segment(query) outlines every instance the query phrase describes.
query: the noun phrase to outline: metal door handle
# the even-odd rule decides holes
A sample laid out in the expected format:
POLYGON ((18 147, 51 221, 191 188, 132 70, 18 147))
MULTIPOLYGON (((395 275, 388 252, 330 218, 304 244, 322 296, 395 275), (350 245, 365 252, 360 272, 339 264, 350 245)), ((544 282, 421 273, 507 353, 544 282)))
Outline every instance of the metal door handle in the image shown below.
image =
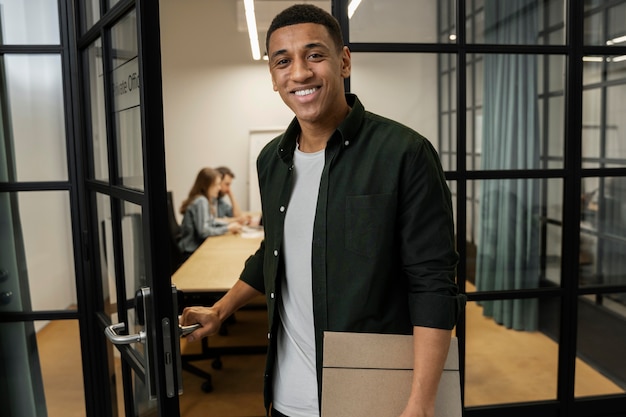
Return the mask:
POLYGON ((179 331, 180 337, 184 337, 191 333, 202 326, 198 323, 190 325, 186 326, 183 326, 179 324, 179 331))
POLYGON ((105 328, 105 334, 111 343, 118 345, 128 344, 135 343, 146 343, 146 332, 141 330, 138 334, 126 335, 121 335, 117 332, 125 330, 125 323, 118 323, 109 326, 105 328))

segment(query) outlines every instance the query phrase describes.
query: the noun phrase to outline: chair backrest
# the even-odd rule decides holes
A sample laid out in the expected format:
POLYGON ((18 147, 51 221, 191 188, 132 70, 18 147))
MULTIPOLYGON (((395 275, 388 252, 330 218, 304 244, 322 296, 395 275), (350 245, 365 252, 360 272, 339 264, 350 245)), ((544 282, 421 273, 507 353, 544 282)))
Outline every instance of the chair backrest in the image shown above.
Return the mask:
POLYGON ((181 228, 177 220, 175 215, 175 211, 173 201, 173 193, 169 190, 167 194, 168 216, 168 223, 170 231, 170 237, 173 238, 176 243, 180 236, 180 232, 181 228))
POLYGON ((180 237, 181 228, 176 218, 173 201, 173 193, 169 190, 167 194, 168 216, 168 223, 170 239, 170 249, 171 271, 172 275, 180 266, 184 261, 184 256, 178 246, 178 241, 180 237))

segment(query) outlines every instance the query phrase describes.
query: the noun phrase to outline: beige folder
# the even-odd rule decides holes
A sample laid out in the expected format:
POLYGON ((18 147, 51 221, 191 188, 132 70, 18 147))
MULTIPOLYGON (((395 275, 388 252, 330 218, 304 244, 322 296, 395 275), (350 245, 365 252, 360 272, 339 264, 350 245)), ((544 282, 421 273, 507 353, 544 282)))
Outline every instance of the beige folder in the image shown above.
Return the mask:
MULTIPOLYGON (((361 417, 365 416, 388 417, 398 417, 403 410, 410 393, 413 364, 413 335, 396 335, 336 332, 324 332, 324 361, 323 365, 321 417, 361 417)), ((435 417, 460 417, 462 413, 458 351, 458 340, 453 336, 438 391, 435 410, 435 417)))

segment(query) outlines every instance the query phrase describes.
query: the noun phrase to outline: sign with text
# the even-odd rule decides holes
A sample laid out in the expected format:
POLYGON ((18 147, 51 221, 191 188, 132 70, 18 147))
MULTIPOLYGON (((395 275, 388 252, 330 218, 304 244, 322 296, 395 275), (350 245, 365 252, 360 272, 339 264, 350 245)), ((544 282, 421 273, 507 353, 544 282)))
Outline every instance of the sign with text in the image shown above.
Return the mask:
POLYGON ((114 109, 119 112, 131 108, 140 106, 140 88, 138 62, 138 58, 136 57, 118 66, 113 72, 114 109))

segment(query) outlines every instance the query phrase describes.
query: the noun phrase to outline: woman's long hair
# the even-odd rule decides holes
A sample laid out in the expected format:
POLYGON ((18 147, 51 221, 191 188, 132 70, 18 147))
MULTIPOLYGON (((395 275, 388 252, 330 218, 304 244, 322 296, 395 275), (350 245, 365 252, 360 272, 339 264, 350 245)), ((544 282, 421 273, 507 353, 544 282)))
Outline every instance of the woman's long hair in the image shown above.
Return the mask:
POLYGON ((192 187, 188 195, 187 199, 184 200, 180 208, 180 213, 184 214, 188 206, 199 196, 209 197, 208 193, 210 186, 214 184, 218 177, 220 177, 220 173, 214 169, 206 167, 200 170, 192 187))

